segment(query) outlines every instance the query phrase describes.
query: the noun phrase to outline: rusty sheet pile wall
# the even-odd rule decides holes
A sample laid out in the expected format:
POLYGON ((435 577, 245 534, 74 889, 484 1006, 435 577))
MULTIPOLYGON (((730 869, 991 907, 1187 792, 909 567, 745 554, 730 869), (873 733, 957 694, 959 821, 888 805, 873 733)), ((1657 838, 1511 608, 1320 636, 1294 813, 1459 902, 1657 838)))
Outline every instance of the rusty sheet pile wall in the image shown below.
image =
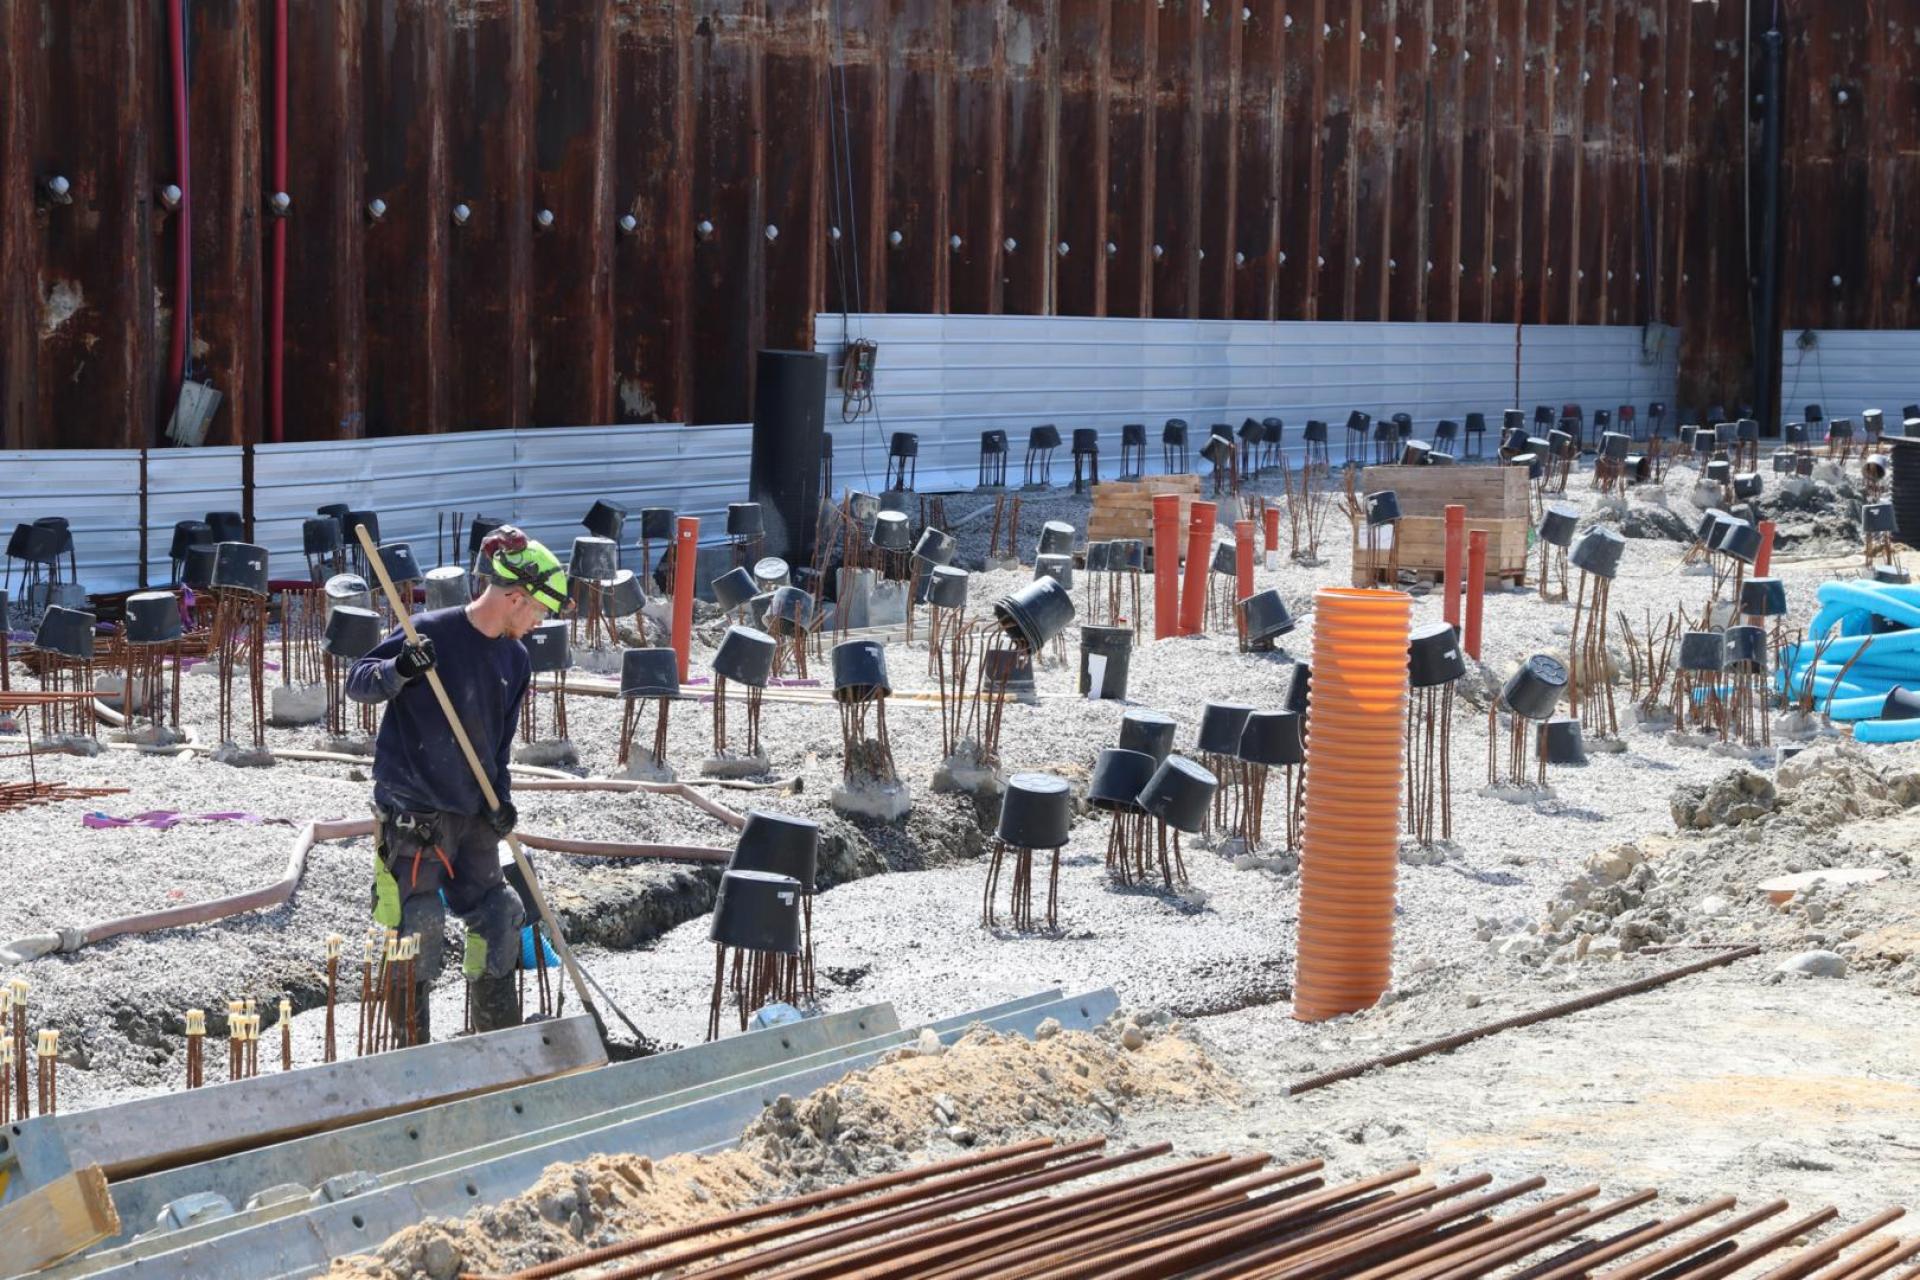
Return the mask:
POLYGON ((191 184, 179 182, 169 0, 0 1, 0 446, 127 447, 158 443, 172 402, 178 218, 159 193, 177 183, 190 195, 192 363, 226 394, 210 443, 621 422, 739 422, 751 416, 751 351, 814 345, 817 311, 1573 324, 1671 323, 1686 333, 1685 376, 1709 393, 1733 389, 1748 347, 1738 258, 1741 6, 1676 0, 195 0, 184 6, 191 184), (287 55, 285 269, 275 267, 278 56, 287 55), (284 297, 284 365, 272 337, 284 297))

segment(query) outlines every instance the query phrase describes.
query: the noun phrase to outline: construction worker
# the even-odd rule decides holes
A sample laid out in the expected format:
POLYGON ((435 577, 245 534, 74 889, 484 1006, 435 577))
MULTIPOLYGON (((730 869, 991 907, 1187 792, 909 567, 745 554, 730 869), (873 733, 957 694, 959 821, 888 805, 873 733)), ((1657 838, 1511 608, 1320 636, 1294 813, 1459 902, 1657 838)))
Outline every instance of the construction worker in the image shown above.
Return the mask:
POLYGON ((399 629, 353 664, 345 686, 349 697, 365 704, 391 703, 379 727, 374 759, 375 867, 374 918, 380 925, 420 939, 413 1004, 418 1019, 408 1035, 404 994, 390 1002, 398 1043, 429 1042, 428 995, 442 968, 446 909, 450 906, 467 926, 463 970, 472 983, 473 1025, 482 1032, 520 1023, 517 975, 526 907, 503 873, 500 843, 516 824, 507 765, 522 700, 530 686, 530 660, 521 638, 568 601, 568 577, 551 551, 510 525, 487 536, 477 562, 486 590, 467 606, 427 612, 413 618, 417 644, 399 629), (436 669, 500 803, 491 809, 424 676, 436 669))

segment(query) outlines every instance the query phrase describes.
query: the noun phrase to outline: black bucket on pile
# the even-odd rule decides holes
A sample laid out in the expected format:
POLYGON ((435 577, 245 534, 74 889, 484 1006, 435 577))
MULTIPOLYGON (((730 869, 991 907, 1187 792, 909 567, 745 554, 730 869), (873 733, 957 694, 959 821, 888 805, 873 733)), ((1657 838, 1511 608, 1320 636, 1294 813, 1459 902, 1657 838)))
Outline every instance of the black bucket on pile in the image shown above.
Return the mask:
POLYGON ((1098 753, 1089 784, 1088 801, 1092 807, 1109 812, 1135 812, 1139 810, 1138 798, 1159 765, 1152 755, 1142 751, 1123 748, 1106 748, 1098 753))
POLYGON ((615 541, 603 536, 591 535, 574 539, 568 567, 568 576, 573 579, 582 579, 594 582, 604 582, 612 579, 619 567, 619 550, 615 541))
POLYGON ((1571 546, 1579 518, 1578 509, 1566 506, 1550 506, 1545 511, 1538 531, 1540 540, 1552 546, 1564 549, 1571 546))
POLYGON ((1589 529, 1572 550, 1569 560, 1575 568, 1599 578, 1610 580, 1616 576, 1625 545, 1625 538, 1615 530, 1597 527, 1589 529))
POLYGON ((1076 532, 1072 525, 1061 521, 1048 521, 1042 527, 1036 555, 1064 555, 1071 556, 1076 532))
POLYGON ((863 703, 891 693, 884 647, 879 641, 868 639, 851 639, 836 645, 831 652, 834 699, 843 703, 863 703))
POLYGON ((1433 688, 1453 683, 1466 674, 1465 656, 1456 627, 1443 621, 1419 625, 1412 631, 1409 641, 1409 681, 1412 688, 1433 688))
POLYGON ((712 662, 712 668, 718 676, 749 687, 764 687, 769 681, 777 645, 772 637, 754 628, 736 625, 726 632, 712 662))
POLYGON ((818 823, 797 816, 750 810, 738 837, 727 870, 761 872, 789 877, 798 882, 804 892, 812 893, 816 886, 820 828, 818 823))
POLYGON ((1742 582, 1739 612, 1745 616, 1775 617, 1784 616, 1787 612, 1787 597, 1783 580, 1773 577, 1756 577, 1742 582))
POLYGON ((1007 637, 1031 652, 1039 650, 1064 630, 1074 617, 1074 607, 1071 595, 1053 578, 1039 578, 995 603, 994 613, 1001 630, 1007 637))
POLYGON ((1251 764, 1270 766, 1295 766, 1305 764, 1305 750, 1301 718, 1296 712, 1280 711, 1256 711, 1247 718, 1237 753, 1238 758, 1251 764))
POLYGON ((1508 680, 1502 691, 1502 701, 1512 712, 1526 719, 1543 721, 1549 718, 1565 691, 1568 681, 1566 666, 1548 655, 1533 655, 1508 680))
POLYGON ((1253 708, 1245 704, 1209 701, 1204 706, 1196 741, 1196 748, 1199 752, 1228 756, 1237 755, 1240 739, 1253 708))
POLYGON ((125 603, 125 640, 131 645, 153 645, 169 643, 182 637, 182 625, 178 600, 171 591, 139 592, 128 596, 125 603))
POLYGON ((650 543, 662 543, 671 542, 675 536, 676 511, 670 508, 648 507, 640 510, 640 538, 650 543))
POLYGON ((1173 747, 1177 726, 1172 718, 1160 712, 1147 709, 1134 709, 1126 712, 1122 717, 1118 742, 1120 749, 1143 753, 1153 758, 1156 767, 1169 756, 1173 747))
POLYGON ((582 525, 594 536, 618 543, 623 533, 625 520, 628 514, 625 507, 603 499, 595 501, 582 521, 582 525))
POLYGON ((1726 641, 1723 632, 1708 630, 1688 631, 1682 635, 1678 649, 1677 668, 1690 673, 1719 673, 1726 668, 1726 641))
POLYGON ((721 610, 729 612, 744 607, 757 593, 757 585, 748 571, 743 567, 734 567, 716 578, 711 583, 715 599, 721 610))
POLYGON ((335 658, 347 661, 358 660, 384 639, 381 619, 371 609, 350 605, 339 605, 330 610, 321 650, 335 658))
POLYGON ((926 603, 941 608, 959 608, 964 606, 967 600, 969 575, 966 571, 950 566, 942 565, 934 568, 927 580, 926 603))
POLYGON ((55 605, 44 610, 35 633, 34 646, 38 650, 76 661, 91 662, 94 656, 94 642, 95 614, 55 605))
POLYGON ((644 606, 646 601, 643 583, 631 570, 620 569, 604 585, 602 606, 605 613, 617 618, 638 613, 644 606))
POLYGON ((725 530, 729 536, 739 538, 751 538, 764 535, 764 521, 760 504, 755 502, 729 503, 725 530))
POLYGON ((1079 688, 1081 696, 1105 700, 1124 701, 1127 693, 1133 635, 1131 627, 1082 626, 1080 630, 1081 646, 1079 688), (1094 676, 1095 659, 1103 660, 1097 687, 1094 676))
POLYGON ((1063 779, 1044 773, 1017 773, 1008 780, 995 837, 1004 844, 1025 849, 1055 849, 1068 843, 1072 817, 1072 795, 1070 787, 1063 779))
POLYGON ((265 548, 246 543, 229 541, 219 543, 214 549, 211 586, 224 590, 237 591, 264 598, 269 594, 268 554, 265 548))
POLYGON ((1239 601, 1238 607, 1247 642, 1251 646, 1270 646, 1272 641, 1294 630, 1296 625, 1278 589, 1267 589, 1239 601))
POLYGON ((565 671, 571 664, 569 624, 561 619, 540 623, 522 639, 528 653, 532 672, 549 674, 565 671))
POLYGON ((1539 725, 1540 747, 1549 765, 1574 766, 1587 764, 1581 723, 1578 719, 1564 716, 1550 719, 1539 725))
POLYGON ((1159 766, 1139 797, 1140 806, 1146 813, 1178 831, 1193 834, 1204 828, 1213 797, 1218 788, 1218 780, 1213 773, 1193 761, 1181 756, 1169 756, 1159 766))
MULTIPOLYGON (((338 521, 330 516, 316 516, 304 519, 302 525, 303 553, 310 557, 329 557, 342 550, 343 535, 338 521)), ((182 532, 176 527, 176 541, 182 532)))
POLYGON ((801 923, 800 900, 805 888, 792 876, 752 870, 727 870, 722 876, 713 911, 709 940, 725 946, 773 954, 798 955, 801 945, 801 923))
POLYGON ((463 607, 472 599, 468 576, 465 568, 458 565, 436 567, 426 573, 425 581, 426 609, 433 610, 463 607))
POLYGON ((650 647, 625 650, 622 655, 621 696, 626 699, 649 698, 678 698, 680 690, 677 652, 671 648, 650 647))
POLYGON ((928 566, 943 566, 951 564, 957 551, 957 542, 951 534, 936 528, 929 527, 923 530, 914 547, 914 557, 928 566))
POLYGON ((377 551, 379 560, 391 582, 398 586, 421 580, 424 575, 409 543, 395 542, 378 546, 377 551))

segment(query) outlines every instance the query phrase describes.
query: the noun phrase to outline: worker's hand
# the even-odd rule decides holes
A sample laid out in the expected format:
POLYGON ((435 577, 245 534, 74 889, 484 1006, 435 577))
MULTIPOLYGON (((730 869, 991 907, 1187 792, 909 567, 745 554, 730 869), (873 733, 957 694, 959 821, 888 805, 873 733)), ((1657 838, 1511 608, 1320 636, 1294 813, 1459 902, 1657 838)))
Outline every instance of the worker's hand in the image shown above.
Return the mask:
POLYGON ((434 667, 436 662, 435 650, 430 638, 422 637, 417 640, 405 643, 395 661, 395 670, 403 682, 409 683, 423 675, 434 667))
POLYGON ((517 812, 511 801, 503 801, 499 806, 488 811, 484 817, 497 836, 504 838, 514 830, 517 824, 517 812))

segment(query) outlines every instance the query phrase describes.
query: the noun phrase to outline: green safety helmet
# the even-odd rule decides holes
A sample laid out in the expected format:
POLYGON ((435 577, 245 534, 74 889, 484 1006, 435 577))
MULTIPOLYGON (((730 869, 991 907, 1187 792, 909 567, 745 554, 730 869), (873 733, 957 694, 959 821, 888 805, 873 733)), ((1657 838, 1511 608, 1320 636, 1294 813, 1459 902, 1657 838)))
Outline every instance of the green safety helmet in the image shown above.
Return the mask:
POLYGON ((490 532, 481 544, 480 569, 490 580, 504 587, 521 589, 554 612, 562 611, 569 603, 569 580, 560 562, 549 549, 514 526, 502 525, 490 532))

